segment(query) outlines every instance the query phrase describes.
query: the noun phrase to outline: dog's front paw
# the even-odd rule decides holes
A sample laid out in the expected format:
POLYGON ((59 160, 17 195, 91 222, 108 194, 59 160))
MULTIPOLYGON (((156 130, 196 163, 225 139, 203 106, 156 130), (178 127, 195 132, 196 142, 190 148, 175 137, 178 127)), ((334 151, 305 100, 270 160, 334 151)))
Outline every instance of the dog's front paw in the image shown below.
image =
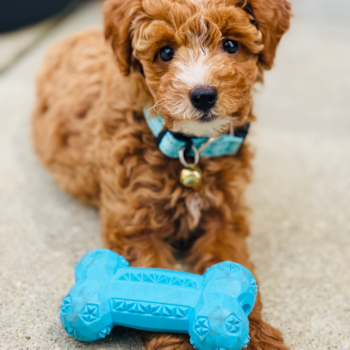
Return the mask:
POLYGON ((166 334, 160 333, 162 334, 152 334, 152 336, 148 336, 143 339, 147 350, 193 350, 193 346, 190 344, 188 335, 178 334, 166 334))
POLYGON ((283 343, 283 338, 280 331, 268 324, 264 321, 260 319, 250 319, 250 341, 246 349, 249 350, 291 350, 283 343))

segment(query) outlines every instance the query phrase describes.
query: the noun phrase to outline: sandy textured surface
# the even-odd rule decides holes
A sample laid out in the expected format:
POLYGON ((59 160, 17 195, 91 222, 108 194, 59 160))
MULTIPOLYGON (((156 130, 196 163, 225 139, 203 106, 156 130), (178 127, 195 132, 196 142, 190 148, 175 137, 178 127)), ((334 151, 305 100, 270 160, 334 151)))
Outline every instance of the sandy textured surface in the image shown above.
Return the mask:
MULTIPOLYGON (((252 208, 252 236, 250 240, 251 253, 256 264, 265 306, 264 312, 266 319, 283 331, 287 342, 293 350, 350 350, 350 67, 350 31, 348 2, 335 2, 331 8, 326 0, 295 0, 297 14, 290 32, 282 43, 275 69, 266 75, 266 84, 257 95, 255 109, 260 121, 253 127, 250 137, 257 150, 254 181, 249 191, 249 201, 252 208)), ((61 299, 73 283, 73 266, 85 252, 101 246, 98 215, 95 211, 81 205, 59 189, 34 157, 29 138, 29 120, 34 101, 33 77, 48 47, 57 40, 82 28, 100 24, 98 5, 90 4, 62 23, 10 70, 0 76, 0 349, 140 349, 137 332, 115 329, 107 339, 91 344, 83 344, 69 337, 60 326, 59 315, 61 299)))

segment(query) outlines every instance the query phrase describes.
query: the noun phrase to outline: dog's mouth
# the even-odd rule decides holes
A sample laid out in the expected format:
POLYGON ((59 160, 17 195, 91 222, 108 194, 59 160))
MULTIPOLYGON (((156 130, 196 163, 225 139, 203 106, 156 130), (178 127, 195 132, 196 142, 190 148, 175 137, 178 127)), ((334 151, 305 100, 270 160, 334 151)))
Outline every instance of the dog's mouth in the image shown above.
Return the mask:
MULTIPOLYGON (((219 116, 214 113, 210 111, 206 113, 203 113, 198 119, 194 119, 198 122, 204 123, 208 123, 220 118, 220 116, 219 116)), ((230 114, 225 115, 225 117, 229 117, 235 119, 239 118, 239 116, 237 112, 233 112, 230 114)))
POLYGON ((214 137, 218 136, 222 134, 226 134, 230 127, 231 123, 228 117, 224 118, 211 114, 206 114, 196 119, 178 121, 174 123, 170 129, 173 132, 178 132, 182 133, 186 135, 200 137, 214 137))
POLYGON ((210 122, 216 119, 217 117, 214 115, 210 113, 207 113, 205 114, 198 119, 199 122, 206 123, 210 122))

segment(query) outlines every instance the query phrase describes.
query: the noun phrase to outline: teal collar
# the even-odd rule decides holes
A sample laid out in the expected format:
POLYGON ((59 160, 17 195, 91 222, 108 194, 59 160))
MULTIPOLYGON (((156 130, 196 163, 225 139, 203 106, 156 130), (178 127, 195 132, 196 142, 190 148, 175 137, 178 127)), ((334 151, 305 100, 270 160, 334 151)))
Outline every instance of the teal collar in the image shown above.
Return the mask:
POLYGON ((145 109, 144 110, 144 115, 149 127, 156 138, 158 146, 162 153, 168 157, 178 159, 180 151, 185 150, 186 156, 195 156, 193 149, 198 150, 201 157, 216 157, 228 155, 235 155, 240 149, 248 132, 249 124, 246 124, 234 131, 234 134, 226 134, 216 138, 204 137, 189 137, 180 133, 174 133, 170 131, 165 127, 165 123, 162 116, 158 115, 149 119, 150 111, 145 109))

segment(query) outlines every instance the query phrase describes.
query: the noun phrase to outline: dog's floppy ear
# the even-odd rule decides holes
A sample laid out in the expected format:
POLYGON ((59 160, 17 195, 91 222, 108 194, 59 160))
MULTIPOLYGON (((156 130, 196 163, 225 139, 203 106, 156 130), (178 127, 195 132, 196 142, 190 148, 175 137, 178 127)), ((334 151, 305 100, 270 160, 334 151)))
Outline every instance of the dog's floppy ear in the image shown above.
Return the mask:
POLYGON ((285 0, 248 0, 240 2, 242 7, 248 14, 251 20, 262 33, 262 42, 264 45, 264 49, 259 57, 260 65, 265 69, 271 69, 273 64, 276 53, 276 50, 280 40, 283 35, 289 28, 291 13, 291 4, 285 0))
POLYGON ((129 75, 131 70, 132 62, 131 30, 131 26, 134 16, 142 9, 140 0, 107 0, 104 5, 104 33, 106 40, 110 42, 120 69, 123 75, 129 75))

